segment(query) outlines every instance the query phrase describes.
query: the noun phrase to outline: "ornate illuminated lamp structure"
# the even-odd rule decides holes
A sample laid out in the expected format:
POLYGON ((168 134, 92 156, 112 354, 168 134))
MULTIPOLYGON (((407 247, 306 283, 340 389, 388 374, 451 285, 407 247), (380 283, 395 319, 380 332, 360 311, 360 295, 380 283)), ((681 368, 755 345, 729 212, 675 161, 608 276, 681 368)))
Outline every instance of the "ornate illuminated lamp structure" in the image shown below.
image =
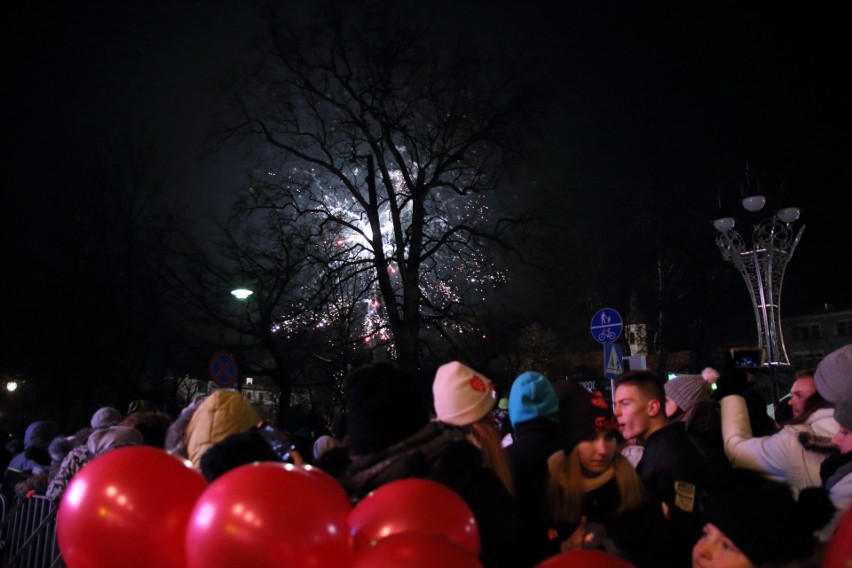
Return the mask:
POLYGON ((768 199, 758 191, 752 191, 749 183, 749 192, 740 200, 747 218, 752 218, 752 235, 751 244, 747 243, 741 234, 735 230, 736 220, 731 216, 722 215, 712 222, 717 231, 716 242, 724 260, 730 262, 739 270, 746 282, 752 301, 758 333, 758 346, 765 351, 764 366, 790 365, 782 334, 780 312, 781 288, 786 267, 802 235, 804 224, 797 229, 794 225, 802 213, 798 207, 786 205, 770 213, 762 211, 768 199), (761 219, 753 220, 757 215, 762 215, 761 219))

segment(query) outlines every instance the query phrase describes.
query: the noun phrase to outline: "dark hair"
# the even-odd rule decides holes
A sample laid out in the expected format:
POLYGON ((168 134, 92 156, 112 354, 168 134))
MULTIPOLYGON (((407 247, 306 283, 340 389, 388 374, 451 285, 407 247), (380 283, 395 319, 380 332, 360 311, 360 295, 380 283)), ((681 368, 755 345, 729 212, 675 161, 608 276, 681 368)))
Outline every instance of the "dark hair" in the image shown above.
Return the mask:
POLYGON ((629 371, 624 373, 615 379, 615 384, 616 388, 623 385, 634 386, 643 392, 647 398, 658 401, 663 409, 665 407, 666 401, 666 397, 662 379, 657 375, 649 371, 629 371))
POLYGON ((807 368, 799 370, 795 374, 795 379, 808 378, 813 378, 815 374, 816 370, 815 368, 807 368))
POLYGON ((807 421, 814 412, 822 408, 831 408, 834 406, 827 401, 820 395, 818 391, 814 391, 804 402, 802 412, 799 416, 795 416, 783 422, 783 425, 794 425, 801 424, 807 421))

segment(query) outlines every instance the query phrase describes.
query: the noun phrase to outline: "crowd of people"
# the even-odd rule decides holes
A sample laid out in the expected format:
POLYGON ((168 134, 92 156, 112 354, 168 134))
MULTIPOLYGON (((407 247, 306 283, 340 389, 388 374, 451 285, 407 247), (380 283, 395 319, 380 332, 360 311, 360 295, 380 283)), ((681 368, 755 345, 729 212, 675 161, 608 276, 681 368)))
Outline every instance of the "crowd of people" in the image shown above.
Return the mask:
POLYGON ((125 415, 111 407, 98 408, 85 428, 66 435, 49 419, 31 423, 21 439, 6 444, 11 456, 1 484, 7 503, 39 493, 58 503, 75 474, 99 455, 124 446, 146 444, 180 455, 210 482, 234 468, 262 460, 314 465, 335 478, 355 504, 385 483, 412 477, 434 480, 454 490, 464 499, 477 521, 481 542, 480 563, 487 568, 533 567, 562 552, 599 549, 638 567, 744 568, 778 566, 821 566, 826 549, 838 538, 852 539, 836 529, 852 500, 852 344, 828 354, 815 369, 800 369, 790 390, 789 415, 778 412, 771 426, 758 425, 747 401, 748 381, 743 371, 732 366, 666 381, 650 371, 629 371, 615 379, 611 402, 569 380, 554 380, 532 369, 516 376, 506 396, 500 398, 490 378, 458 360, 439 366, 433 379, 431 405, 424 404, 414 375, 391 361, 374 362, 353 370, 344 381, 345 412, 336 417, 332 429, 298 441, 264 421, 253 404, 240 393, 223 389, 194 399, 175 419, 141 400, 133 402, 125 415))

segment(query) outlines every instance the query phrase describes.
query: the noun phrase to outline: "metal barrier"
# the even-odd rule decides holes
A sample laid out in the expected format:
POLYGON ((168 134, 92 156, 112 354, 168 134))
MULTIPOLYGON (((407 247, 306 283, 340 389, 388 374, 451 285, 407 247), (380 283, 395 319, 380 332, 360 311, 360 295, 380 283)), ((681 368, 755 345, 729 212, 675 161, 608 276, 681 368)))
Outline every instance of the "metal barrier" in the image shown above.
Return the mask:
POLYGON ((64 568, 56 537, 56 517, 57 507, 44 496, 34 496, 26 499, 18 499, 3 519, 0 529, 0 567, 5 568, 64 568))

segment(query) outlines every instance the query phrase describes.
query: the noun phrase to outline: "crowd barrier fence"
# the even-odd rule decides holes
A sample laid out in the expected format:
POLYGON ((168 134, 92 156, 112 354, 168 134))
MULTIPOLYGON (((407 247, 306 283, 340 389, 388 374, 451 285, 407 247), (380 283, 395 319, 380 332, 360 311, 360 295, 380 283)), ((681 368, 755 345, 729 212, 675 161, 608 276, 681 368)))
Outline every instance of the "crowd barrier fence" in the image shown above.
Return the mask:
POLYGON ((25 499, 17 499, 13 506, 7 508, 7 503, 3 502, 2 507, 6 512, 0 525, 0 568, 66 568, 59 550, 56 534, 56 512, 58 507, 44 496, 33 496, 25 499))

